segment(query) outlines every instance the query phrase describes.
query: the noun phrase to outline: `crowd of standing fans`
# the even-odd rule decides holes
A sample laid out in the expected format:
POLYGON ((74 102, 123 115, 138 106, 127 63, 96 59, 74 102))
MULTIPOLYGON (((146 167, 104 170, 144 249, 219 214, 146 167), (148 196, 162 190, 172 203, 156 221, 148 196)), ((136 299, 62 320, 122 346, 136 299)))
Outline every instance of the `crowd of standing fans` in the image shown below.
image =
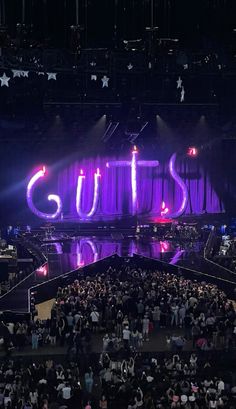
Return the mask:
POLYGON ((228 350, 236 346, 236 316, 233 302, 228 300, 225 294, 218 288, 211 284, 188 280, 181 276, 158 271, 146 271, 142 269, 132 269, 127 267, 117 272, 110 267, 105 273, 79 280, 64 288, 58 288, 57 295, 51 311, 51 318, 43 322, 36 318, 30 322, 7 323, 7 328, 2 323, 2 330, 6 345, 10 345, 18 349, 24 349, 25 345, 31 344, 33 349, 37 349, 45 344, 58 345, 67 347, 68 354, 74 354, 91 350, 92 340, 94 336, 102 338, 104 352, 116 351, 122 348, 140 351, 145 343, 149 342, 153 333, 164 333, 160 330, 165 329, 165 340, 167 349, 179 352, 192 342, 191 348, 206 351, 222 348, 228 350))
POLYGON ((92 333, 103 333, 103 349, 116 348, 121 344, 126 348, 137 350, 142 347, 144 342, 149 341, 153 331, 157 332, 164 328, 168 328, 170 333, 166 340, 168 348, 182 350, 186 342, 191 340, 194 348, 206 350, 222 347, 229 349, 235 345, 236 337, 236 316, 233 303, 227 299, 226 295, 214 285, 188 280, 181 276, 157 271, 148 271, 126 268, 118 272, 109 267, 107 272, 85 280, 77 280, 72 285, 58 289, 57 298, 52 310, 50 334, 52 344, 57 336, 62 344, 70 334, 85 336, 92 333), (181 327, 182 335, 178 334, 181 327))
MULTIPOLYGON (((236 405, 236 382, 234 362, 225 363, 215 355, 201 355, 193 353, 183 354, 149 354, 133 353, 124 349, 118 353, 112 353, 102 352, 99 358, 92 354, 80 354, 77 360, 68 360, 62 363, 50 358, 35 363, 26 359, 8 360, 0 365, 0 408, 17 409, 140 409, 173 409, 177 408, 192 409, 210 409, 214 408, 235 409, 236 405)), ((232 356, 226 355, 229 361, 232 356)))
POLYGON ((5 349, 8 359, 0 368, 0 408, 38 409, 77 408, 96 409, 167 409, 171 408, 204 409, 219 408, 232 409, 236 407, 236 374, 234 370, 221 370, 211 358, 220 348, 226 354, 234 353, 236 342, 236 316, 233 304, 220 289, 211 284, 188 280, 181 276, 159 271, 151 271, 126 266, 119 271, 115 270, 111 267, 104 273, 78 280, 64 288, 58 288, 50 319, 43 321, 36 318, 29 322, 0 322, 0 341, 5 349), (18 363, 10 358, 12 350, 22 351, 29 344, 34 351, 51 344, 50 353, 57 346, 64 346, 66 355, 66 364, 62 364, 50 359, 41 363, 18 363), (166 354, 156 356, 142 352, 150 341, 157 340, 156 350, 158 350, 158 341, 160 337, 164 338, 166 354), (93 349, 95 340, 100 341, 102 351, 99 360, 93 349), (181 352, 187 347, 195 353, 181 352))

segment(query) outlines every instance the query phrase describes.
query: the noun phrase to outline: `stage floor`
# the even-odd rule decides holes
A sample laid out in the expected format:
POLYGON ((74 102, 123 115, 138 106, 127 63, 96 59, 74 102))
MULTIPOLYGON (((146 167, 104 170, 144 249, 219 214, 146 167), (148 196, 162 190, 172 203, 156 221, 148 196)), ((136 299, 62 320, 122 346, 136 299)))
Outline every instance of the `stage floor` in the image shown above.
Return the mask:
MULTIPOLYGON (((177 265, 179 264, 183 265, 185 260, 198 258, 203 251, 204 243, 199 241, 193 242, 182 242, 162 240, 162 241, 155 237, 146 236, 140 237, 130 235, 126 236, 120 235, 120 238, 113 239, 111 236, 103 237, 98 236, 78 237, 74 238, 70 241, 56 242, 49 244, 43 244, 43 248, 48 260, 47 273, 49 279, 76 269, 85 266, 112 255, 117 254, 122 257, 131 256, 135 254, 142 256, 160 260, 168 263, 177 265)), ((42 270, 38 272, 38 280, 43 279, 44 272, 42 270)))
POLYGON ((203 252, 205 241, 195 240, 196 241, 184 240, 161 240, 154 236, 149 235, 141 236, 137 236, 133 234, 125 235, 117 232, 115 238, 110 234, 99 236, 94 235, 71 237, 67 235, 54 232, 51 238, 53 242, 47 243, 41 239, 41 248, 48 260, 45 265, 37 270, 8 293, 0 298, 0 311, 4 311, 8 310, 13 311, 24 312, 28 311, 29 305, 29 290, 40 284, 46 285, 45 290, 47 292, 47 283, 51 280, 70 272, 86 266, 116 254, 122 257, 131 257, 137 255, 160 261, 177 266, 187 268, 194 272, 200 273, 204 281, 208 281, 209 277, 214 277, 221 285, 221 280, 227 280, 231 287, 234 288, 236 284, 236 275, 204 259, 203 252))
POLYGON ((155 237, 147 236, 139 237, 132 235, 124 235, 118 232, 115 240, 110 236, 87 236, 69 237, 63 233, 56 236, 55 231, 53 234, 53 243, 47 244, 41 240, 41 248, 49 261, 43 267, 39 268, 9 292, 0 298, 0 311, 4 311, 27 312, 29 307, 29 289, 38 285, 45 283, 71 271, 78 269, 115 254, 125 257, 137 254, 142 256, 160 260, 171 264, 180 265, 189 264, 192 258, 198 259, 202 253, 204 243, 198 242, 180 242, 162 241, 155 237))

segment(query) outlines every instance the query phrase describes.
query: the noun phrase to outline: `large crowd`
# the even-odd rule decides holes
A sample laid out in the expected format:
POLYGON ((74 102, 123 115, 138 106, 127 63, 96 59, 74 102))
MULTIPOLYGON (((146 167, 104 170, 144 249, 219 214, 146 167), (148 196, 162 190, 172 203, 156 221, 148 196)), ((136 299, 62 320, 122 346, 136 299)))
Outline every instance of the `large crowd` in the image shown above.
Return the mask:
POLYGON ((24 349, 25 345, 31 344, 33 349, 37 349, 45 344, 67 346, 68 354, 75 355, 81 352, 90 351, 94 335, 102 337, 103 343, 103 352, 117 351, 122 348, 134 351, 140 351, 145 343, 149 341, 153 332, 159 334, 164 327, 166 334, 166 348, 177 352, 182 350, 191 343, 194 349, 206 351, 222 348, 228 350, 236 346, 236 315, 233 302, 228 300, 225 294, 215 285, 189 280, 180 275, 176 275, 158 271, 148 271, 138 268, 134 269, 127 267, 117 272, 111 267, 104 273, 78 280, 64 288, 58 288, 50 319, 42 321, 35 317, 29 322, 7 323, 7 327, 2 323, 2 330, 4 334, 6 349, 10 346, 19 349, 24 349))
POLYGON ((235 368, 233 362, 227 371, 225 367, 220 368, 218 362, 208 357, 193 353, 187 355, 175 354, 169 354, 165 356, 136 354, 124 350, 118 354, 102 352, 99 358, 92 355, 81 355, 77 361, 69 360, 63 364, 49 358, 37 363, 20 360, 8 360, 0 365, 0 408, 17 409, 135 409, 167 409, 171 408, 202 409, 220 408, 235 409, 236 405, 236 389, 235 368))
POLYGON ((233 352, 236 345, 236 316, 233 304, 220 289, 211 284, 188 280, 182 276, 158 271, 152 271, 124 266, 119 272, 111 267, 104 273, 78 280, 64 288, 58 288, 50 319, 41 322, 36 316, 29 322, 0 322, 0 342, 5 349, 7 360, 0 368, 0 407, 25 409, 72 408, 157 409, 177 408, 196 409, 221 408, 232 409, 236 407, 236 379, 234 371, 220 371, 208 357, 219 349, 233 352), (11 352, 16 349, 22 351, 29 344, 34 351, 48 344, 52 345, 49 352, 53 354, 53 346, 64 346, 67 360, 67 364, 61 365, 50 359, 43 363, 20 364, 11 359, 11 352), (156 340, 156 351, 161 334, 165 334, 165 343, 166 357, 151 357, 142 352, 148 348, 149 339, 156 340), (93 350, 93 342, 102 339, 99 363, 93 350), (195 352, 191 354, 181 353, 187 347, 195 352))
POLYGON ((236 344, 236 316, 233 303, 227 299, 226 295, 214 285, 188 280, 183 277, 158 271, 154 272, 127 268, 118 272, 110 267, 107 272, 85 280, 75 281, 72 285, 58 289, 56 300, 52 310, 50 333, 54 344, 56 334, 59 335, 61 344, 69 334, 83 334, 95 332, 104 333, 103 344, 105 350, 120 343, 127 348, 137 350, 150 339, 154 330, 158 331, 162 328, 169 328, 171 334, 167 339, 167 343, 170 348, 181 350, 187 341, 191 340, 194 348, 208 350, 222 346, 228 349, 236 344), (177 336, 174 331, 179 328, 183 329, 181 336, 177 336))

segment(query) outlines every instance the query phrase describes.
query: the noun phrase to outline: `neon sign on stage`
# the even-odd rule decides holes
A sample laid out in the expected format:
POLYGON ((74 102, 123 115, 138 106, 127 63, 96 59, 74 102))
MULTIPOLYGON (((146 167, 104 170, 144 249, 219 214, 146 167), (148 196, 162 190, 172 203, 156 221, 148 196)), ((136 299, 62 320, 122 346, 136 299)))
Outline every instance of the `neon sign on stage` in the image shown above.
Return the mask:
POLYGON ((60 215, 62 211, 62 202, 59 196, 54 194, 49 194, 48 196, 48 200, 56 203, 56 211, 53 213, 44 213, 38 210, 34 204, 33 201, 33 196, 34 190, 39 180, 45 177, 46 173, 46 168, 45 166, 35 174, 30 180, 27 187, 27 202, 29 207, 34 214, 39 217, 48 220, 52 220, 57 219, 60 215))
POLYGON ((127 167, 127 166, 131 168, 131 178, 132 198, 132 213, 134 216, 137 212, 137 166, 144 167, 156 167, 160 164, 159 163, 158 161, 137 161, 137 157, 138 151, 136 147, 135 145, 132 151, 132 160, 130 161, 115 161, 107 162, 106 166, 109 168, 112 167, 127 167))
POLYGON ((83 184, 85 177, 83 170, 80 171, 80 174, 78 178, 77 188, 76 199, 76 208, 78 216, 82 219, 90 218, 90 217, 94 215, 97 209, 98 202, 99 196, 100 178, 101 176, 99 167, 94 175, 94 190, 93 201, 91 209, 88 213, 84 213, 82 212, 80 202, 81 204, 81 199, 83 184))
MULTIPOLYGON (((137 175, 138 167, 146 167, 153 168, 158 167, 159 163, 158 161, 142 161, 137 159, 138 151, 135 145, 132 151, 132 157, 130 161, 110 161, 106 163, 106 168, 123 167, 129 167, 131 172, 130 178, 132 201, 132 215, 136 215, 138 211, 137 175)), ((87 212, 82 211, 82 198, 86 176, 83 170, 81 170, 78 176, 76 194, 76 211, 79 218, 83 220, 92 218, 97 212, 101 188, 101 182, 102 176, 98 167, 94 174, 94 179, 93 198, 90 210, 87 212)), ((62 201, 59 195, 53 194, 48 194, 48 200, 54 202, 56 205, 56 209, 54 213, 45 213, 38 210, 33 201, 33 193, 39 181, 45 178, 46 172, 46 168, 44 167, 32 176, 28 184, 27 189, 27 202, 29 207, 34 214, 39 217, 48 220, 55 220, 62 216, 62 201)), ((188 190, 184 182, 178 174, 175 168, 176 158, 176 154, 173 154, 169 161, 169 173, 181 190, 182 194, 182 198, 180 206, 175 212, 171 213, 169 208, 163 200, 160 211, 161 216, 164 218, 168 215, 168 217, 178 217, 185 212, 188 200, 188 190)))

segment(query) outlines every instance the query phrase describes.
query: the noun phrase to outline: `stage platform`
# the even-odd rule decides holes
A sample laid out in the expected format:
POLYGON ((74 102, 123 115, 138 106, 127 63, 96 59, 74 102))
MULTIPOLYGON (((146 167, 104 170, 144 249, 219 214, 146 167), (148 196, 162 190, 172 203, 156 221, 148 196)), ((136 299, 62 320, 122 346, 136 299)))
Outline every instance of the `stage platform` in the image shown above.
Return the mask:
POLYGON ((173 219, 141 215, 137 217, 121 217, 114 220, 112 217, 105 220, 102 218, 96 218, 92 220, 66 219, 57 222, 40 224, 32 228, 32 232, 36 234, 41 234, 46 228, 46 226, 52 226, 57 235, 63 235, 63 239, 66 240, 66 234, 68 237, 79 236, 107 236, 120 233, 124 236, 129 235, 134 235, 138 233, 144 234, 148 236, 152 236, 163 237, 166 231, 170 229, 172 224, 179 223, 179 224, 183 223, 189 225, 196 225, 200 230, 202 226, 220 225, 229 223, 229 218, 224 214, 206 214, 192 215, 185 215, 177 219, 173 219))
POLYGON ((236 275, 225 270, 219 266, 213 265, 204 258, 204 250, 212 223, 220 225, 224 219, 218 218, 214 215, 206 215, 202 217, 185 217, 178 220, 181 225, 195 226, 199 233, 196 238, 167 237, 166 233, 170 232, 173 221, 169 220, 165 223, 159 223, 155 220, 142 220, 142 224, 138 224, 132 218, 129 225, 120 220, 118 224, 110 223, 78 223, 72 222, 64 224, 48 224, 32 230, 31 235, 46 256, 47 262, 44 267, 38 269, 4 296, 0 297, 0 311, 10 310, 21 312, 27 312, 29 307, 29 297, 30 289, 41 285, 46 295, 50 284, 64 276, 68 277, 90 265, 96 266, 100 261, 113 256, 126 257, 132 258, 138 256, 161 263, 177 272, 182 268, 192 272, 189 274, 201 276, 203 281, 213 280, 220 285, 226 280, 231 290, 235 288, 236 282, 236 275), (142 228, 138 234, 137 227, 142 228), (204 231, 203 226, 207 226, 204 231))

